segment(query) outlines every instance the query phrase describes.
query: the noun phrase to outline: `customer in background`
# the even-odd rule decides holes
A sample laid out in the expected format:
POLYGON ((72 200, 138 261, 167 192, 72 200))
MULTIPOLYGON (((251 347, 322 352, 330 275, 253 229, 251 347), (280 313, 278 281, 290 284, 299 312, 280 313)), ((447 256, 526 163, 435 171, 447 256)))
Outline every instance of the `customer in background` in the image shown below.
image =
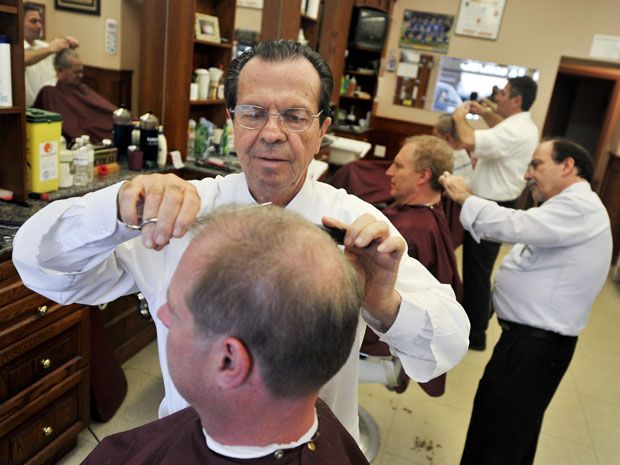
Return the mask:
MULTIPOLYGON (((491 128, 474 130, 465 118, 469 112, 493 112, 490 108, 486 109, 476 102, 467 102, 457 107, 452 115, 458 136, 465 149, 477 160, 471 185, 472 192, 477 196, 498 202, 502 206, 513 208, 525 185, 523 174, 536 147, 538 139, 538 130, 531 118, 529 110, 535 100, 537 88, 536 83, 528 76, 509 79, 507 85, 495 96, 496 112, 503 119, 496 123, 491 128)), ((471 322, 470 349, 484 350, 486 346, 486 331, 490 314, 490 277, 501 243, 493 241, 475 241, 470 234, 465 233, 463 245, 463 273, 464 297, 463 304, 471 322)))
POLYGON ((55 78, 55 72, 53 64, 53 55, 63 50, 70 48, 77 48, 79 44, 78 40, 73 37, 68 36, 64 38, 55 38, 48 43, 40 40, 41 33, 43 26, 40 10, 38 5, 26 2, 23 6, 24 16, 23 28, 24 34, 24 62, 25 66, 26 106, 32 106, 41 88, 51 80, 55 78))
POLYGON ((97 143, 104 139, 112 139, 113 113, 118 107, 86 85, 81 82, 83 77, 83 65, 78 53, 72 49, 67 49, 55 55, 54 66, 56 70, 56 79, 49 82, 41 89, 34 103, 34 107, 58 113, 63 116, 62 133, 67 140, 72 140, 82 135, 89 135, 92 141, 97 143))
POLYGON ((361 289, 358 274, 329 236, 312 223, 279 207, 266 206, 250 209, 221 209, 204 219, 182 257, 170 283, 166 301, 158 311, 159 318, 168 329, 167 343, 170 374, 176 386, 190 404, 188 408, 160 420, 124 433, 108 436, 85 460, 84 464, 190 464, 267 463, 350 464, 368 465, 367 461, 355 441, 318 397, 318 391, 342 366, 351 352, 359 316, 361 289))
POLYGON ((603 204, 590 185, 593 174, 593 163, 587 151, 579 145, 563 139, 552 139, 542 143, 535 152, 524 175, 534 199, 543 202, 541 206, 524 211, 501 207, 496 203, 471 194, 461 179, 446 173, 440 179, 448 195, 463 205, 461 216, 463 224, 475 240, 487 238, 516 244, 505 258, 496 274, 493 295, 493 304, 502 332, 478 386, 464 450, 460 465, 532 465, 545 411, 571 361, 579 335, 587 323, 593 301, 605 282, 611 261, 612 243, 609 217, 603 204))
MULTIPOLYGON (((458 300, 462 298, 462 285, 458 272, 458 266, 452 242, 452 237, 442 206, 442 187, 438 181, 439 176, 446 171, 451 171, 453 166, 453 152, 446 142, 434 136, 424 135, 407 138, 386 174, 391 182, 391 195, 395 200, 382 211, 403 236, 407 242, 409 255, 419 261, 442 283, 449 284, 453 289, 458 300)), ((384 356, 390 355, 389 347, 380 341, 375 333, 367 329, 361 351, 366 354, 384 356)), ((445 374, 427 383, 420 383, 423 389, 433 397, 443 394, 445 387, 445 374)), ((397 392, 403 392, 409 382, 408 378, 400 376, 401 385, 396 388, 397 392)))
MULTIPOLYGON (((364 285, 363 309, 355 346, 359 347, 367 323, 401 360, 408 375, 417 381, 427 381, 451 369, 466 354, 469 323, 451 288, 438 282, 420 263, 406 255, 406 243, 398 232, 380 212, 360 199, 309 178, 307 172, 330 123, 329 110, 333 81, 329 68, 319 54, 294 41, 278 40, 261 43, 232 61, 226 78, 225 93, 226 104, 234 125, 234 142, 243 173, 188 182, 172 174, 140 175, 127 182, 116 184, 81 197, 54 202, 30 218, 17 233, 13 245, 13 260, 26 286, 59 302, 108 302, 128 293, 142 292, 151 308, 157 309, 164 304, 171 277, 188 245, 187 230, 192 223, 218 206, 234 203, 249 205, 269 202, 303 214, 310 221, 346 229, 344 241, 346 255, 356 266, 364 285), (129 230, 124 224, 135 225, 152 217, 158 220, 137 231, 129 230)), ((320 395, 354 437, 358 437, 358 386, 359 356, 354 351, 341 369, 321 390, 320 395)), ((155 315, 158 345, 166 396, 160 407, 160 417, 176 412, 188 405, 171 380, 168 371, 165 340, 168 330, 155 315)))

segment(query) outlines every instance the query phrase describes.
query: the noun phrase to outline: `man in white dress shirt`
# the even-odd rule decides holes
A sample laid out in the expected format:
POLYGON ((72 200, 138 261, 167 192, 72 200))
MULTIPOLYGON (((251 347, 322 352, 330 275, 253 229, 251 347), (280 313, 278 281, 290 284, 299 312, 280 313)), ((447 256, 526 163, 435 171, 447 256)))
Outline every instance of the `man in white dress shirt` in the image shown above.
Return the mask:
POLYGON ((49 43, 39 40, 43 26, 41 15, 38 6, 30 3, 24 3, 24 46, 25 50, 24 60, 25 64, 26 106, 32 106, 40 89, 45 85, 56 78, 56 73, 53 63, 53 55, 58 52, 68 48, 75 48, 79 45, 78 40, 70 36, 63 38, 55 38, 49 43))
MULTIPOLYGON (((536 84, 528 75, 509 79, 505 87, 495 97, 495 111, 489 106, 484 106, 475 101, 466 102, 455 109, 453 117, 458 135, 464 147, 476 161, 471 187, 473 193, 480 197, 498 202, 502 206, 513 208, 525 185, 523 174, 538 142, 538 130, 531 118, 529 110, 535 99, 537 88, 536 84), (468 113, 480 114, 491 128, 474 130, 465 119, 468 113)), ((470 234, 465 233, 463 243, 463 274, 464 296, 463 305, 471 321, 470 348, 476 350, 484 350, 486 346, 486 330, 490 313, 490 280, 492 269, 500 248, 500 243, 492 241, 474 241, 470 234)))
POLYGON ((481 380, 476 394, 461 465, 524 465, 533 463, 539 434, 545 411, 571 361, 578 337, 587 322, 593 301, 605 282, 611 262, 612 242, 609 217, 599 197, 592 191, 589 183, 593 175, 593 163, 587 151, 579 145, 563 139, 552 139, 542 143, 535 152, 524 176, 535 200, 545 203, 527 211, 504 208, 491 201, 472 195, 460 178, 445 173, 440 179, 450 197, 462 204, 461 221, 476 240, 485 237, 516 244, 505 258, 496 274, 493 295, 493 304, 502 332, 481 380))
MULTIPOLYGON (((218 206, 233 203, 251 205, 269 202, 297 212, 313 222, 346 228, 345 253, 354 263, 364 282, 363 319, 358 329, 355 347, 344 366, 321 391, 320 395, 355 438, 359 437, 357 407, 358 351, 367 322, 401 360, 408 375, 416 381, 428 381, 451 369, 467 352, 468 319, 449 285, 440 284, 419 262, 407 256, 405 242, 398 232, 377 209, 344 191, 310 179, 306 172, 331 121, 329 111, 333 81, 328 67, 320 55, 294 41, 267 41, 232 61, 226 80, 225 91, 226 103, 234 124, 236 150, 245 173, 187 182, 172 174, 140 175, 128 182, 114 185, 79 198, 54 202, 28 220, 15 237, 13 259, 26 286, 59 302, 101 303, 141 290, 153 312, 165 304, 170 279, 189 240, 185 234, 192 223, 218 206), (138 232, 126 228, 123 223, 135 225, 152 218, 158 219, 138 232)), ((154 314, 158 334, 159 354, 165 388, 165 397, 160 407, 160 417, 188 406, 171 380, 166 362, 166 328, 154 314)))

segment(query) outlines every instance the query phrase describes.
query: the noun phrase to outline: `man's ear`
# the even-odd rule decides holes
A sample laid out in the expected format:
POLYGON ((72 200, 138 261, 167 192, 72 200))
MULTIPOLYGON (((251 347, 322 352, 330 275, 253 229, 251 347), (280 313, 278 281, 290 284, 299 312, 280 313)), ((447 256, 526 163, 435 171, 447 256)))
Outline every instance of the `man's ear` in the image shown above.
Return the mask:
POLYGON ((425 184, 429 182, 433 174, 431 169, 429 168, 424 168, 420 173, 419 184, 425 184))
POLYGON ((523 100, 522 96, 521 95, 517 95, 514 97, 512 97, 514 100, 516 106, 519 110, 523 110, 522 106, 523 100))
POLYGON ((252 357, 244 344, 239 339, 232 337, 227 337, 218 341, 217 354, 217 361, 218 365, 217 374, 217 383, 223 389, 233 389, 240 386, 246 382, 252 371, 252 357))
POLYGON ((575 168, 575 163, 573 158, 569 156, 562 161, 562 174, 565 175, 569 175, 574 171, 576 174, 578 170, 575 168))

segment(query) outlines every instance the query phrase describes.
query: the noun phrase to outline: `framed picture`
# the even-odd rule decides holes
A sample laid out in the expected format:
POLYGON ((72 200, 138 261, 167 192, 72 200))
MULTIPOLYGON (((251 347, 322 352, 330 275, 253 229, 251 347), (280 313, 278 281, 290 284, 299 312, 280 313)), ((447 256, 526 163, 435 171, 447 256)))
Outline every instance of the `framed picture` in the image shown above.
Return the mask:
POLYGON ((101 0, 55 0, 55 8, 60 10, 64 10, 76 13, 87 14, 99 16, 100 14, 100 6, 101 0))
POLYGON ((197 39, 219 43, 220 41, 219 25, 218 18, 214 16, 198 13, 195 14, 195 35, 197 39))
POLYGON ((454 16, 410 10, 404 11, 400 42, 401 47, 411 48, 419 50, 441 53, 447 53, 452 29, 454 22, 454 16))
POLYGON ((498 35, 503 15, 506 0, 497 0, 477 1, 461 0, 460 8, 455 33, 459 35, 469 36, 483 39, 496 40, 498 35))
POLYGON ((45 32, 46 28, 45 23, 45 4, 41 3, 31 2, 27 2, 31 5, 35 6, 40 15, 41 20, 42 24, 41 32, 39 38, 39 39, 44 40, 45 40, 45 32))

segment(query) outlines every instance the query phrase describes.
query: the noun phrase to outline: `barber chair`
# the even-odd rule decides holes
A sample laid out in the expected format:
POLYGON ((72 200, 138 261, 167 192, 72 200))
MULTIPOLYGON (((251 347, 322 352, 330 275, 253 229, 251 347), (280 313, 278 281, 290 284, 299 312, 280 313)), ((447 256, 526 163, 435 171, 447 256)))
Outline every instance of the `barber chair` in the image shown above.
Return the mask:
MULTIPOLYGON (((410 379, 405 373, 399 358, 391 354, 387 345, 379 340, 375 333, 367 327, 359 358, 359 383, 376 383, 385 385, 387 389, 400 394, 405 391, 409 383, 410 379)), ((380 448, 380 433, 376 423, 369 413, 358 405, 358 410, 360 433, 360 447, 369 463, 375 458, 380 448)), ((418 382, 419 386, 431 397, 441 396, 445 391, 446 374, 444 374, 427 382, 418 382)))

